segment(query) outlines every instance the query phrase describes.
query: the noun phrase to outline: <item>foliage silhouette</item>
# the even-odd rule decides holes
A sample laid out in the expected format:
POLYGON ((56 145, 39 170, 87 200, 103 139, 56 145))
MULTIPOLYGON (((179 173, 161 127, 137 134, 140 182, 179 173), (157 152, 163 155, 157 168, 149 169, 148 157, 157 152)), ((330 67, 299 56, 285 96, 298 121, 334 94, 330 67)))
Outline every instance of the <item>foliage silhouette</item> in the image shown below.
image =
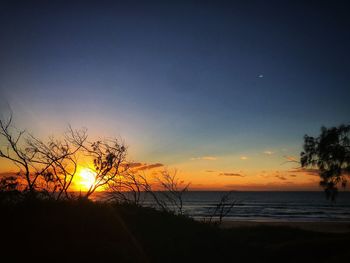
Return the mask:
POLYGON ((23 139, 23 135, 25 134, 25 130, 19 131, 12 127, 12 113, 7 119, 0 119, 0 137, 3 141, 0 150, 0 157, 7 159, 13 162, 19 169, 18 176, 24 178, 26 185, 25 191, 29 191, 30 193, 34 193, 35 189, 35 184, 38 174, 32 175, 31 172, 31 168, 34 157, 28 150, 26 147, 21 147, 20 145, 23 139))
POLYGON ((210 208, 209 211, 208 218, 208 222, 212 224, 214 218, 218 220, 214 223, 221 224, 224 218, 231 212, 233 208, 237 203, 237 201, 232 198, 232 196, 233 192, 229 192, 225 193, 221 196, 219 201, 215 206, 214 208, 210 208))
POLYGON ((158 188, 157 192, 153 189, 153 185, 148 182, 144 176, 143 179, 143 186, 144 192, 151 196, 155 202, 156 208, 166 212, 180 215, 184 215, 183 204, 184 201, 183 198, 184 193, 188 191, 190 183, 186 183, 178 178, 176 169, 172 174, 168 169, 164 169, 156 179, 158 188))
POLYGON ((19 171, 10 178, 16 177, 16 189, 24 193, 28 192, 33 196, 40 194, 50 198, 60 199, 62 197, 69 198, 68 192, 77 170, 78 165, 77 161, 78 157, 78 152, 81 151, 81 144, 86 141, 87 137, 86 130, 77 130, 75 131, 70 128, 64 135, 62 139, 57 139, 51 136, 46 142, 35 137, 24 130, 18 131, 12 124, 12 113, 7 120, 0 119, 0 138, 3 142, 0 148, 0 157, 8 160, 12 162, 18 167, 19 171), (72 143, 77 141, 81 142, 78 144, 72 143))
POLYGON ((325 190, 327 198, 335 201, 338 191, 338 184, 345 188, 349 176, 350 168, 350 140, 349 136, 350 130, 350 125, 341 125, 338 127, 333 127, 329 128, 323 127, 321 129, 321 134, 317 137, 305 135, 303 148, 304 150, 301 154, 300 162, 302 167, 306 168, 307 167, 318 169, 321 180, 320 184, 325 190))
MULTIPOLYGON (((131 169, 126 169, 122 176, 118 176, 113 179, 108 183, 108 187, 106 191, 109 201, 113 201, 119 203, 126 203, 138 205, 142 205, 141 204, 144 198, 145 194, 142 195, 143 191, 145 193, 148 188, 148 182, 145 176, 135 171, 129 170, 131 169)), ((125 165, 129 167, 128 163, 125 165)))
POLYGON ((116 179, 126 174, 129 168, 126 164, 127 148, 124 144, 117 139, 109 140, 100 140, 89 142, 86 140, 81 140, 79 134, 73 137, 72 143, 77 146, 81 148, 84 155, 92 159, 95 174, 93 184, 89 188, 86 193, 86 197, 91 196, 97 189, 101 188, 108 191, 108 186, 116 179))

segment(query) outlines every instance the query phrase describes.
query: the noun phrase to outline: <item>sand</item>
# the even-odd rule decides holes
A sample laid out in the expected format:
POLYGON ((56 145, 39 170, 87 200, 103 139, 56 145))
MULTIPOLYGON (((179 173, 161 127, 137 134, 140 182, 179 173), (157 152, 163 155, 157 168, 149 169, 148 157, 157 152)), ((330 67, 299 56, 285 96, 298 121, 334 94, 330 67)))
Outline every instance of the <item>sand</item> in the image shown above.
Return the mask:
POLYGON ((262 226, 286 226, 306 230, 319 232, 336 233, 345 233, 350 232, 350 222, 266 222, 244 221, 223 221, 221 227, 224 228, 249 227, 262 226))

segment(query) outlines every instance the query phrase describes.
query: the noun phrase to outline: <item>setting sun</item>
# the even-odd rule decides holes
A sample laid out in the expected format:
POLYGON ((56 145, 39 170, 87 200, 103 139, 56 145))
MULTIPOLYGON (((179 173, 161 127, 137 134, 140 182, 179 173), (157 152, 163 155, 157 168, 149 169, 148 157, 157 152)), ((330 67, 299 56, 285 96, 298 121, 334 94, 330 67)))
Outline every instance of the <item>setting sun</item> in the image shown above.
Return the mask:
POLYGON ((92 170, 89 168, 82 168, 78 173, 76 183, 81 189, 82 190, 87 190, 94 184, 95 180, 96 173, 92 170))

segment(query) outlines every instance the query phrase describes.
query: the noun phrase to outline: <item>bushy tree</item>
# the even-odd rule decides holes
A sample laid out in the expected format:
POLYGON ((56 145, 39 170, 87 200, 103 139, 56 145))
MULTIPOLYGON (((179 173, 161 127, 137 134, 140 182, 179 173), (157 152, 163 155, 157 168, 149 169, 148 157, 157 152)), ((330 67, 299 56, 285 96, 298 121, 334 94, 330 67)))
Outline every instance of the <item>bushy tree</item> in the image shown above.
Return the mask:
POLYGON ((321 134, 317 137, 305 135, 304 139, 303 152, 301 152, 301 166, 305 168, 308 167, 318 169, 321 180, 320 184, 325 190, 327 197, 334 201, 338 192, 338 186, 346 187, 347 180, 349 179, 350 167, 350 141, 349 137, 350 129, 350 125, 340 125, 342 126, 329 128, 323 127, 321 129, 321 134))
POLYGON ((38 139, 31 135, 28 135, 26 142, 26 150, 31 153, 34 158, 32 160, 32 167, 35 168, 35 174, 40 176, 38 182, 35 188, 59 200, 64 195, 65 199, 70 197, 68 192, 74 177, 76 174, 78 166, 78 154, 81 149, 82 143, 78 145, 75 144, 71 141, 79 139, 81 142, 85 142, 87 138, 87 132, 85 129, 79 130, 73 130, 70 128, 62 139, 57 139, 52 136, 48 141, 43 141, 38 139))

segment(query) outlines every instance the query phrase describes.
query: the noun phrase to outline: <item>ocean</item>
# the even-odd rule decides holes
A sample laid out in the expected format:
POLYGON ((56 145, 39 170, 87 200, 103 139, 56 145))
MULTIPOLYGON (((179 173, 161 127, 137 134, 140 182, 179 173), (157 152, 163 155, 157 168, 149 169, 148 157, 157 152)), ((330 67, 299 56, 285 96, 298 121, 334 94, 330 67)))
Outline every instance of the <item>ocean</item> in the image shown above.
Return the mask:
MULTIPOLYGON (((247 221, 350 221, 350 192, 343 192, 339 193, 337 200, 333 203, 326 199, 324 192, 233 192, 230 199, 235 201, 236 203, 224 220, 247 221)), ((216 205, 224 193, 222 192, 188 192, 184 197, 184 211, 194 218, 204 217, 208 215, 208 210, 212 210, 216 205)))
MULTIPOLYGON (((228 214, 223 219, 227 221, 264 221, 283 222, 287 221, 304 222, 350 222, 350 192, 339 192, 336 202, 332 202, 327 200, 324 192, 245 192, 239 192, 231 192, 230 200, 235 202, 235 204, 228 214)), ((183 194, 183 206, 184 214, 199 220, 207 218, 212 214, 221 197, 221 196, 228 192, 206 191, 190 191, 183 194)), ((154 206, 152 199, 144 196, 143 205, 148 206, 154 206)))

